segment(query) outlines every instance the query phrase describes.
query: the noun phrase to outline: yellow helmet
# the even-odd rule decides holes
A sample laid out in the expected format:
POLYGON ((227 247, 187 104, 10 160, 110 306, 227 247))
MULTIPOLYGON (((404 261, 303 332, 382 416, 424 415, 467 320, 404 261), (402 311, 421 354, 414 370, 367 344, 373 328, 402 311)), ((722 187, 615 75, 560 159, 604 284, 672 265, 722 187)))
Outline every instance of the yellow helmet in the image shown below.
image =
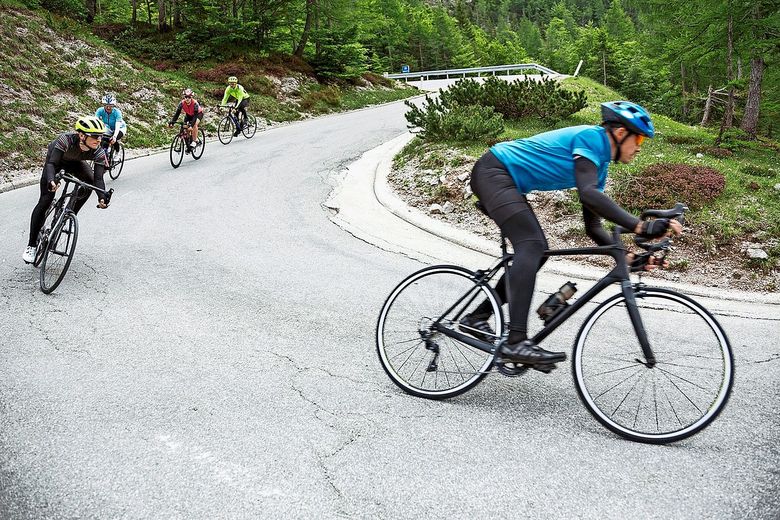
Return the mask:
POLYGON ((233 76, 230 76, 227 81, 229 83, 233 83, 233 82, 237 83, 238 81, 237 77, 233 76))
POLYGON ((103 121, 93 116, 82 116, 77 121, 74 127, 75 129, 88 135, 101 135, 105 132, 106 128, 103 121))

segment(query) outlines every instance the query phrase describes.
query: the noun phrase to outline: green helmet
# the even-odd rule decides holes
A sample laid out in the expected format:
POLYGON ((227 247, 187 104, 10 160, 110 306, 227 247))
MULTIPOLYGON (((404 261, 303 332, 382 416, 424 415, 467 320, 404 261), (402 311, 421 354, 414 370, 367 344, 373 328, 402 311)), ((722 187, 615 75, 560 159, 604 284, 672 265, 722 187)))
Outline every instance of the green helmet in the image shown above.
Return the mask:
POLYGON ((93 116, 82 116, 77 121, 74 127, 76 131, 82 132, 88 135, 101 135, 105 132, 106 128, 103 121, 93 116))
POLYGON ((237 77, 233 76, 230 76, 227 81, 228 83, 232 83, 233 82, 237 83, 238 81, 237 77))

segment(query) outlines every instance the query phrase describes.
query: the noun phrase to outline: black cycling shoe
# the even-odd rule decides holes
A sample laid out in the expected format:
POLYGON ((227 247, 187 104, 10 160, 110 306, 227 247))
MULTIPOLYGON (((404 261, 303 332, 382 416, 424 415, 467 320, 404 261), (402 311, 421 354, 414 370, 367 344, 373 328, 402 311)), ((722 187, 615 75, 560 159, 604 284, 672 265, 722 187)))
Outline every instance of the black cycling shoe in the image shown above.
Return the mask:
POLYGON ((495 334, 491 326, 483 319, 475 317, 471 315, 465 315, 459 322, 459 330, 464 333, 468 334, 481 341, 493 343, 495 339, 495 334))
POLYGON ((553 369, 546 370, 542 370, 542 366, 547 365, 553 365, 558 362, 566 360, 566 354, 563 352, 556 352, 546 351, 528 339, 519 343, 513 344, 507 344, 502 347, 500 354, 503 361, 515 362, 539 367, 541 371, 548 371, 553 369))

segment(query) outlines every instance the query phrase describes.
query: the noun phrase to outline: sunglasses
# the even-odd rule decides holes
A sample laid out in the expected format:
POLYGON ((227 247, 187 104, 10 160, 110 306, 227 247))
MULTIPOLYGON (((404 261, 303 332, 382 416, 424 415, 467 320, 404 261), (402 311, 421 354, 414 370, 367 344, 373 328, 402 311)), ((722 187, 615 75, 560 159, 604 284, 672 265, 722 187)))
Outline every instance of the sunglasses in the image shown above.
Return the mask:
POLYGON ((186 99, 190 99, 194 96, 190 95, 185 95, 184 98, 186 99))
POLYGON ((641 146, 645 139, 645 136, 640 134, 636 134, 636 144, 637 146, 641 146))

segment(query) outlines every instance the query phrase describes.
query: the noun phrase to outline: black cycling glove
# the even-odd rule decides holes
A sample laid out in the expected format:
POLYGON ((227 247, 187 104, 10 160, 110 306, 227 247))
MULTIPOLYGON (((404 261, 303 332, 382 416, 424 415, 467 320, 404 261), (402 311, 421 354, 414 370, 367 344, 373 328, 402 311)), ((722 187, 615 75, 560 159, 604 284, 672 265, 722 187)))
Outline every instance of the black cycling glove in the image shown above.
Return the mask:
POLYGON ((648 238, 656 238, 665 234, 670 226, 670 220, 666 218, 657 218, 657 219, 645 221, 642 224, 642 230, 641 235, 648 238))

